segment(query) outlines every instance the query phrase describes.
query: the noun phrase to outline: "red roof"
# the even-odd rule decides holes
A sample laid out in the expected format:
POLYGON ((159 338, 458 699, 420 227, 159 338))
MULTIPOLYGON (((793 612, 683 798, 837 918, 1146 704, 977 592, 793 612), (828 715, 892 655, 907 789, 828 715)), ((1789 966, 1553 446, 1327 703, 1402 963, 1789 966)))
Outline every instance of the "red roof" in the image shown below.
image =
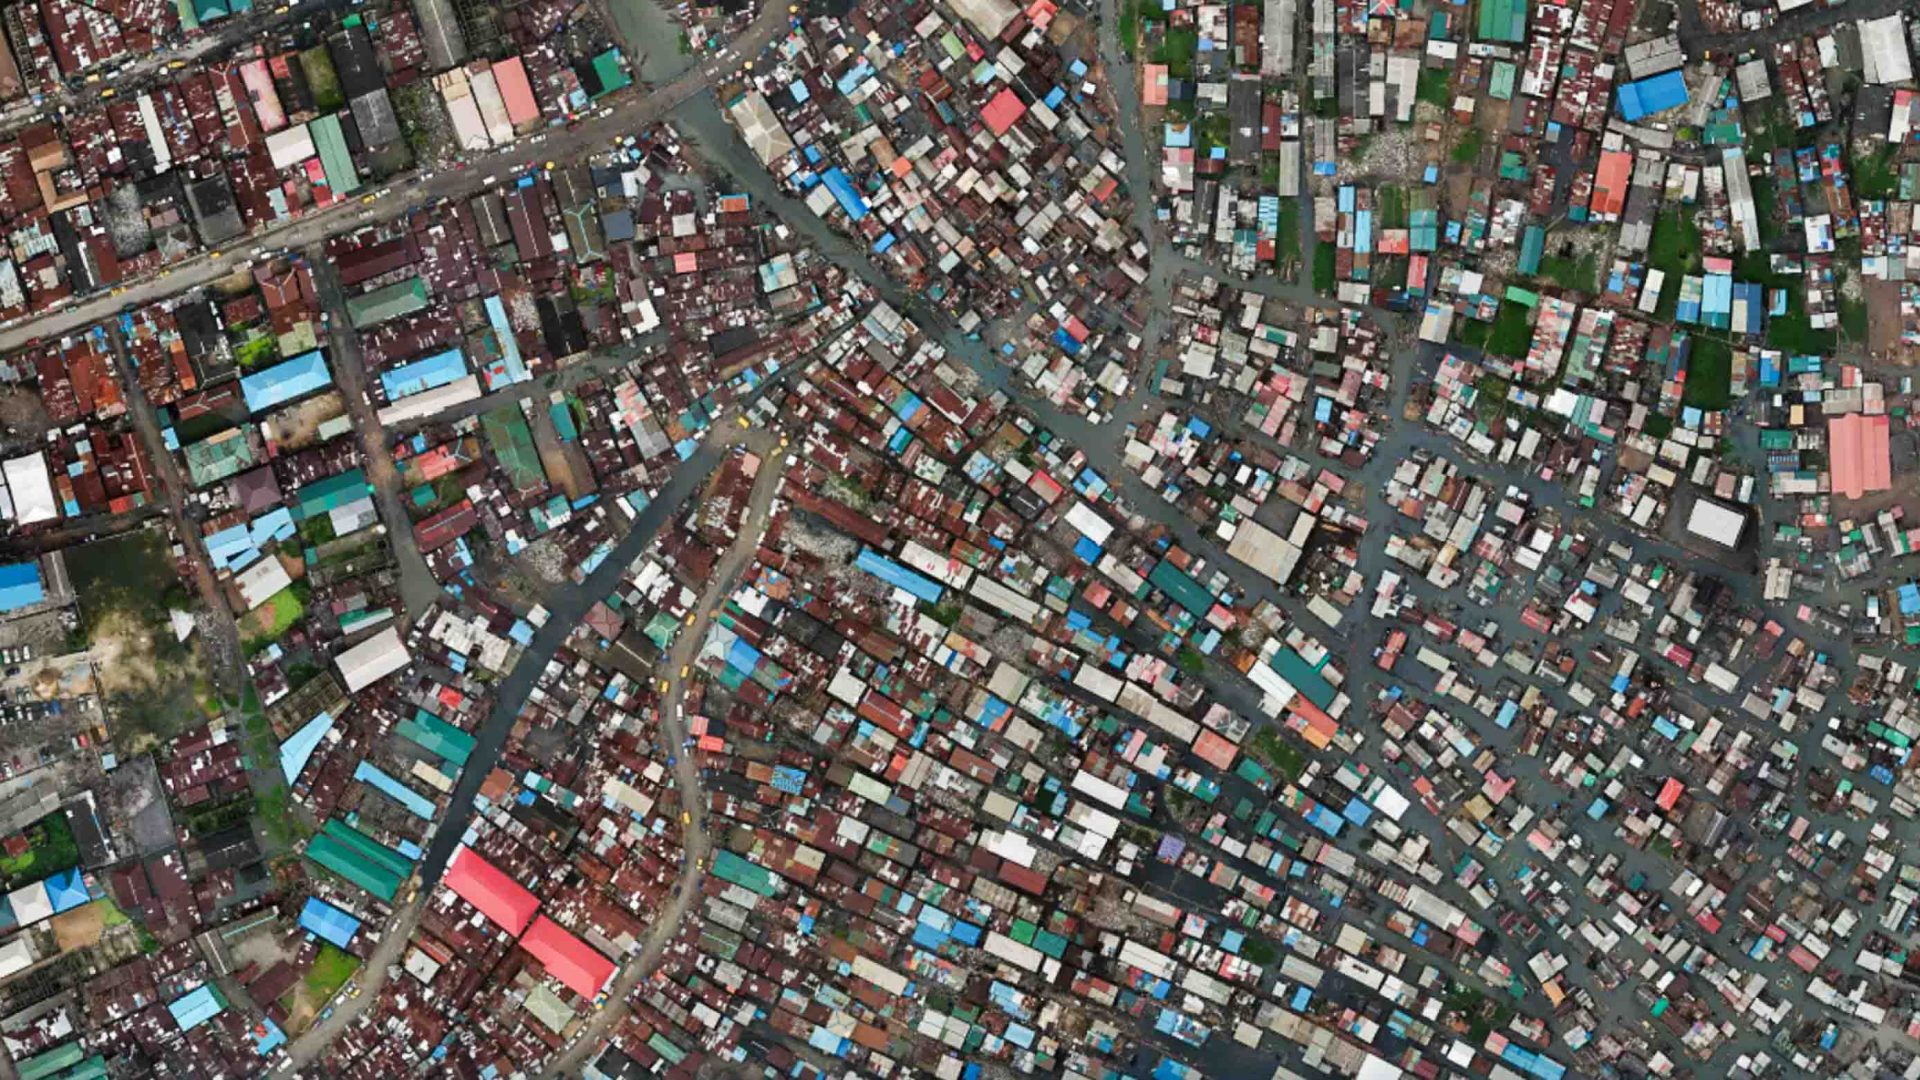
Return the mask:
POLYGON ((1889 418, 1885 415, 1870 416, 1856 413, 1830 418, 1829 423, 1829 448, 1832 476, 1831 491, 1849 498, 1857 498, 1868 492, 1890 489, 1890 435, 1889 418))
POLYGON ((539 903, 532 893, 464 844, 456 850, 443 879, 444 883, 459 896, 493 922, 513 935, 521 934, 536 913, 539 903))
POLYGON ((611 978, 615 970, 614 963, 544 915, 536 918, 519 943, 553 976, 583 998, 594 999, 611 978))
POLYGON ((539 118, 540 112, 521 58, 516 56, 495 64, 492 69, 496 82, 511 123, 516 127, 539 118))
POLYGON ((1022 102, 1011 88, 1004 88, 982 109, 982 119, 995 135, 1002 135, 1026 112, 1027 106, 1022 102))

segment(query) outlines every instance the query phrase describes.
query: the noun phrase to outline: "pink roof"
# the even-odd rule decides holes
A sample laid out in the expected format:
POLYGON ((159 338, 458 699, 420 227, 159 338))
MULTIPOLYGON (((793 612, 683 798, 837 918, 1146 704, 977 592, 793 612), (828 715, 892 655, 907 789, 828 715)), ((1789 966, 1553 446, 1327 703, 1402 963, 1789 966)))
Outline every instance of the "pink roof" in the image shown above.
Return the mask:
POLYGON ((521 934, 540 906, 533 894, 464 844, 457 849, 442 880, 448 887, 487 918, 513 935, 521 934))
POLYGON ((583 998, 592 999, 597 996, 611 978, 615 970, 615 964, 543 914, 537 917, 519 943, 553 976, 583 998))
POLYGON ((539 118, 541 114, 533 94, 522 60, 516 56, 495 64, 492 69, 511 123, 516 127, 539 118))
POLYGON ((1163 64, 1147 64, 1144 68, 1141 85, 1142 103, 1148 106, 1164 106, 1168 104, 1169 81, 1168 65, 1163 64))
POLYGON ((1829 419, 1829 451, 1831 466, 1831 491, 1849 498, 1858 498, 1865 493, 1890 489, 1890 430, 1888 417, 1848 414, 1829 419))
POLYGON ((993 133, 998 135, 1004 134, 1027 111, 1027 106, 1018 97, 1011 88, 1004 88, 985 107, 982 112, 982 119, 993 133))

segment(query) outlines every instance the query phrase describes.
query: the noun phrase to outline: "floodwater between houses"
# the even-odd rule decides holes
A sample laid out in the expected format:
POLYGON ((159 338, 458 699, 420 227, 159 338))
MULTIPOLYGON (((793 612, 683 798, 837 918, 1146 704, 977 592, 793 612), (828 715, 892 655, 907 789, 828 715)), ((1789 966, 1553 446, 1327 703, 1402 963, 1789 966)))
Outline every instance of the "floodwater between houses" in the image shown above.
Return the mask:
POLYGON ((681 26, 671 12, 671 6, 656 0, 606 0, 617 30, 617 36, 633 54, 629 58, 639 80, 656 85, 672 81, 695 65, 697 58, 681 51, 681 26))

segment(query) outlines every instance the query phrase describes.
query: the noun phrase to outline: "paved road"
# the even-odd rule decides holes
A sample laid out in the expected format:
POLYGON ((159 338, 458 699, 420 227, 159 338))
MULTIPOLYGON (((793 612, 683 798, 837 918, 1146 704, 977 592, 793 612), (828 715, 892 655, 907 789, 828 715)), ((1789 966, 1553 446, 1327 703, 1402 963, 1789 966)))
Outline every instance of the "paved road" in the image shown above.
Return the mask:
POLYGON ((290 1042, 286 1050, 294 1068, 304 1070, 316 1061, 339 1035, 345 1032, 368 1005, 376 1000, 388 977, 389 969, 398 964, 419 920, 420 908, 426 893, 423 889, 415 899, 402 907, 383 931, 384 935, 362 967, 355 981, 359 991, 355 996, 335 995, 332 1013, 290 1042))
POLYGON ((307 259, 319 298, 331 316, 328 326, 333 369, 358 437, 391 549, 395 555, 402 602, 409 621, 419 618, 440 595, 441 587, 422 556, 402 499, 401 486, 389 446, 389 440, 369 397, 367 372, 360 339, 347 316, 344 294, 333 263, 323 256, 307 259))
POLYGON ((775 447, 773 434, 758 429, 742 441, 763 459, 739 534, 720 559, 698 601, 693 624, 684 627, 663 662, 665 690, 662 696, 661 721, 667 746, 674 755, 674 778, 687 819, 682 829, 683 857, 681 875, 666 904, 656 913, 640 955, 626 962, 609 992, 609 1004, 594 1015, 544 1071, 545 1077, 569 1077, 608 1045, 608 1033, 629 1013, 628 996, 638 983, 653 972, 693 909, 712 847, 697 758, 690 744, 684 704, 687 687, 681 673, 691 664, 707 633, 718 607, 755 552, 765 532, 784 469, 785 452, 775 447))
POLYGON ((656 89, 627 91, 613 97, 594 114, 564 129, 551 129, 470 161, 464 168, 398 175, 372 194, 307 213, 232 242, 227 250, 194 256, 150 276, 122 284, 120 293, 100 293, 44 312, 28 315, 0 328, 0 352, 15 350, 36 339, 52 339, 100 320, 126 307, 138 306, 209 283, 250 261, 249 250, 261 247, 286 250, 306 248, 328 237, 379 221, 395 219, 442 199, 473 194, 485 187, 485 180, 540 161, 572 161, 605 148, 614 140, 660 120, 679 103, 726 81, 740 68, 740 57, 755 56, 789 28, 785 7, 771 3, 727 53, 656 89))

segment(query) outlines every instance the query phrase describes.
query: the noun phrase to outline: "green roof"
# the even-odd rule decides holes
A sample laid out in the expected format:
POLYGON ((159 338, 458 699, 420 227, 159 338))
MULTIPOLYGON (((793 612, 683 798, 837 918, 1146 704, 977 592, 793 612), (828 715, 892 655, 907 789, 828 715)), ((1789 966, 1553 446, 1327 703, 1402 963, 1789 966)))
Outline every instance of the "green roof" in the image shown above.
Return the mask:
POLYGON ((416 276, 373 291, 348 298, 346 306, 350 323, 357 330, 362 330, 390 319, 424 309, 428 302, 427 286, 420 277, 416 276))
POLYGON ((1304 697, 1318 707, 1324 709, 1330 706, 1337 695, 1337 691, 1320 673, 1317 667, 1310 664, 1291 648, 1282 646, 1272 659, 1270 666, 1285 679, 1304 697))
POLYGON ((1189 575, 1174 566, 1164 558, 1151 572, 1148 579, 1151 584, 1168 594, 1178 604, 1197 617, 1203 617, 1214 607, 1215 597, 1189 575))
POLYGON ((628 87, 633 79, 622 67, 620 50, 612 48, 595 57, 592 62, 593 69, 602 84, 601 92, 595 98, 628 87))
POLYGON ((76 1040, 51 1049, 16 1064, 19 1080, 40 1080, 57 1075, 80 1062, 86 1055, 80 1042, 76 1040))
POLYGON ((309 131, 321 161, 329 186, 336 196, 348 194, 361 186, 346 143, 337 114, 328 114, 309 123, 309 131))
POLYGON ((414 718, 401 721, 396 729, 400 734, 437 755, 456 768, 464 766, 475 745, 475 740, 470 734, 423 710, 417 710, 414 718))
POLYGON ((252 466, 255 460, 244 431, 236 428, 186 446, 183 451, 191 483, 196 487, 202 487, 230 477, 252 466))
POLYGON ((531 430, 525 417, 516 405, 504 405, 481 415, 482 430, 490 446, 517 491, 525 491, 544 485, 547 479, 531 430))
POLYGON ((1493 66, 1489 84, 1489 95, 1498 100, 1512 100, 1516 81, 1517 66, 1507 61, 1496 61, 1493 66))
POLYGON ((365 890, 388 901, 393 900, 401 885, 412 872, 412 861, 337 819, 330 819, 319 833, 309 841, 306 853, 308 858, 365 890))
POLYGON ((1477 38, 1481 40, 1519 43, 1525 40, 1526 22, 1528 8, 1527 0, 1480 0, 1477 38))
POLYGON ((716 877, 764 896, 772 895, 774 888, 771 873, 765 868, 744 859, 730 851, 722 850, 714 857, 713 872, 716 877))
POLYGON ((297 520, 304 520, 321 515, 371 496, 373 489, 362 469, 356 468, 339 474, 301 486, 295 493, 292 510, 297 520))

